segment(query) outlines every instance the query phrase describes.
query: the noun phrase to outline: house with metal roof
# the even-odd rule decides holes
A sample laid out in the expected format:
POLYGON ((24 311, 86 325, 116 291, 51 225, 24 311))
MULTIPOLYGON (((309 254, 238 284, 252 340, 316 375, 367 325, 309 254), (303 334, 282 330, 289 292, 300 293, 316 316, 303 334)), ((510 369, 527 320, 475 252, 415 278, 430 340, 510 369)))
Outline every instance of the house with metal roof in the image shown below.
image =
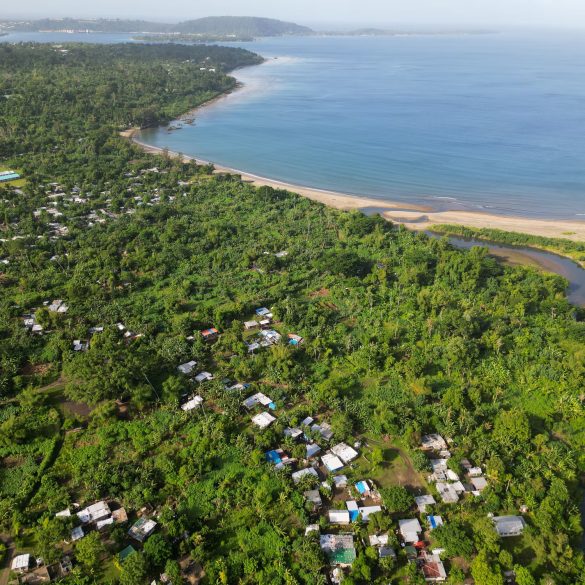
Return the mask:
POLYGON ((313 509, 317 509, 321 507, 323 503, 319 490, 306 490, 303 494, 307 501, 313 504, 313 509))
POLYGON ((313 467, 310 467, 294 472, 291 476, 295 484, 298 484, 303 478, 307 476, 311 476, 318 479, 318 473, 313 467))
POLYGON ((409 544, 414 543, 419 541, 419 536, 422 532, 422 528, 417 518, 407 519, 399 520, 399 530, 402 537, 405 543, 409 544))
POLYGON ((16 556, 12 559, 11 566, 11 570, 18 573, 23 573, 27 572, 30 568, 31 564, 31 554, 23 554, 16 556))
POLYGON ((214 379, 213 375, 211 373, 204 371, 195 376, 195 381, 199 383, 201 383, 205 381, 210 381, 214 379))
POLYGON ((500 537, 507 537, 518 536, 522 534, 526 525, 524 518, 520 516, 511 516, 501 516, 492 518, 494 525, 497 532, 500 537))
POLYGON ((320 536, 320 544, 321 548, 327 557, 330 563, 339 566, 350 566, 356 560, 356 553, 352 534, 325 534, 320 536))
POLYGON ((346 525, 350 524, 351 520, 350 512, 347 510, 328 510, 328 519, 330 524, 337 524, 346 525))
POLYGON ((77 512, 77 516, 82 524, 86 524, 100 520, 110 516, 111 515, 111 511, 108 504, 104 501, 100 501, 77 512))
POLYGON ((128 534, 133 538, 141 543, 145 541, 155 529, 158 524, 154 521, 145 517, 142 517, 129 529, 128 534))
POLYGON ((75 541, 79 540, 85 536, 84 529, 80 526, 76 526, 71 532, 71 541, 75 541))
POLYGON ((197 395, 197 396, 192 397, 186 402, 182 405, 181 404, 181 409, 186 412, 193 410, 200 407, 201 406, 203 402, 203 398, 202 397, 197 395))
POLYGON ((327 453, 321 457, 322 464, 323 463, 329 472, 334 472, 343 468, 345 464, 338 457, 331 453, 327 453))
POLYGON ((350 462, 354 459, 358 457, 358 452, 348 445, 342 442, 332 447, 330 450, 346 464, 350 462))
POLYGON ((426 553, 421 559, 421 568, 425 581, 430 583, 439 582, 443 582, 447 579, 447 574, 443 563, 438 555, 426 553))
POLYGON ((20 174, 13 171, 8 170, 6 171, 1 171, 0 174, 0 183, 2 183, 17 180, 21 178, 20 174))
POLYGON ((377 505, 372 506, 365 506, 359 507, 359 513, 363 522, 366 523, 369 521, 369 516, 372 514, 377 513, 382 511, 381 506, 377 505))
POLYGON ((358 506, 356 502, 352 500, 353 501, 346 501, 346 507, 349 513, 350 519, 351 522, 355 522, 358 520, 359 514, 359 510, 358 506))
POLYGON ((276 419, 275 417, 270 414, 266 412, 262 412, 252 417, 252 422, 257 426, 262 429, 269 427, 276 419))
POLYGON ((185 363, 178 366, 178 371, 183 374, 188 375, 192 372, 197 363, 194 359, 190 361, 185 363))
POLYGON ((436 501, 432 495, 424 495, 415 497, 415 502, 421 514, 425 513, 428 506, 436 504, 436 501))
POLYGON ((434 433, 423 436, 421 440, 421 449, 425 450, 440 451, 447 449, 447 444, 443 437, 438 434, 434 433))
POLYGON ((128 546, 118 553, 118 560, 122 563, 132 554, 136 553, 136 549, 131 545, 128 546))

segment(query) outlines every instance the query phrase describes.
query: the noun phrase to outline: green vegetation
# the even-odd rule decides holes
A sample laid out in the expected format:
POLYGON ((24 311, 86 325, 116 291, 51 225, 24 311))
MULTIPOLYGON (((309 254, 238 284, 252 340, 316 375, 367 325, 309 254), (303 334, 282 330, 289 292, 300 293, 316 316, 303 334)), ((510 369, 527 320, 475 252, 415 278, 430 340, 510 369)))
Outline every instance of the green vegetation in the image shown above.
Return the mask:
POLYGON ((475 228, 457 225, 443 224, 433 225, 433 231, 443 234, 492 241, 497 243, 501 243, 521 246, 525 245, 553 252, 570 258, 585 266, 585 243, 562 238, 552 238, 488 228, 475 228))
MULTIPOLYGON (((0 163, 22 169, 28 180, 21 193, 8 185, 0 187, 1 248, 0 297, 0 526, 15 539, 17 551, 32 550, 50 562, 71 551, 75 567, 63 583, 150 583, 164 569, 174 585, 190 570, 204 569, 203 583, 282 584, 325 584, 328 564, 315 534, 304 536, 307 524, 321 524, 321 533, 353 533, 357 556, 343 583, 419 583, 422 575, 396 541, 397 520, 419 516, 411 496, 438 492, 426 482, 429 459, 418 449, 422 435, 433 431, 451 439, 449 467, 461 474, 465 457, 484 469, 488 485, 479 498, 468 494, 456 504, 437 503, 431 510, 446 522, 424 539, 447 550, 445 563, 453 584, 473 575, 477 583, 503 583, 503 572, 516 566, 517 583, 580 583, 584 569, 579 508, 584 460, 585 325, 582 312, 566 303, 563 279, 526 268, 504 268, 479 248, 467 252, 357 212, 339 212, 286 192, 244 184, 236 177, 212 176, 212 169, 162 156, 148 156, 118 135, 121 129, 164 121, 234 85, 224 72, 259 59, 242 50, 195 46, 65 46, 66 53, 46 45, 0 46, 0 93, 21 97, 0 101, 0 163), (295 485, 288 465, 279 470, 265 460, 265 451, 280 448, 300 460, 306 447, 283 434, 309 416, 331 424, 332 443, 361 441, 356 462, 343 468, 353 498, 356 481, 374 479, 386 508, 365 523, 333 528, 303 500, 303 490, 319 486, 327 507, 344 508, 348 489, 331 491, 309 477, 295 485), (114 525, 70 543, 76 517, 56 518, 54 514, 77 503, 82 507, 104 498, 124 506, 133 525, 138 515, 156 517, 157 531, 142 545, 130 540, 125 525, 114 525), (243 328, 261 306, 270 307, 281 342, 249 354, 246 344, 258 337, 258 331, 243 328), (264 431, 256 427, 240 402, 258 391, 272 398, 276 421, 264 431), (500 540, 488 515, 517 514, 522 506, 527 526, 522 536, 500 540), (398 556, 381 558, 367 537, 385 531, 398 556), (198 384, 176 368, 192 359, 215 379, 198 384), (204 398, 202 407, 185 413, 178 404, 194 393, 204 398), (222 333, 214 343, 203 341, 199 330, 216 326, 222 333), (202 61, 218 69, 217 76, 199 73, 202 61), (305 339, 296 347, 284 342, 289 332, 305 339), (237 382, 251 384, 248 388, 228 390, 237 382)), ((325 451, 328 443, 316 432, 306 430, 325 451)))
POLYGON ((174 26, 175 31, 184 33, 197 34, 229 35, 256 37, 263 37, 310 34, 313 32, 310 28, 292 23, 268 18, 248 17, 222 16, 218 17, 207 17, 183 22, 174 26))

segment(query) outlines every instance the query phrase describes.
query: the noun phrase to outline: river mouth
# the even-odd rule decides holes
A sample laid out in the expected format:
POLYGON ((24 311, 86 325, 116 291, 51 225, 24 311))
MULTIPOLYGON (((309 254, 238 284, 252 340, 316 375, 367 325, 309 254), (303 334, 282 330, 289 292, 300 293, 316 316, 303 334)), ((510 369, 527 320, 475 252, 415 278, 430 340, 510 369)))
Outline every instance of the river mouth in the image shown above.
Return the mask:
POLYGON ((506 265, 515 266, 530 266, 546 272, 558 274, 567 280, 569 284, 566 292, 569 302, 576 306, 585 307, 585 270, 572 260, 550 252, 528 247, 506 245, 487 240, 450 236, 430 231, 425 232, 429 237, 438 238, 447 237, 451 245, 459 249, 469 249, 478 246, 487 248, 490 254, 506 265))

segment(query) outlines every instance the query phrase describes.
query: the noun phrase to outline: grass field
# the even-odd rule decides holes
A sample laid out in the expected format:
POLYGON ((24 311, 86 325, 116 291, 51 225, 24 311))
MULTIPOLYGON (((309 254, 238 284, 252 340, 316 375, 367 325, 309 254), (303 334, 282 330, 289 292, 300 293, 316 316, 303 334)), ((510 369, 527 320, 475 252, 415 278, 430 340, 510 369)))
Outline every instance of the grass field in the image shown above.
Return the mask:
POLYGON ((384 462, 376 468, 372 468, 371 463, 367 460, 366 456, 362 455, 356 460, 356 471, 363 473, 366 478, 373 480, 382 488, 394 485, 400 485, 406 487, 417 494, 425 491, 426 484, 423 477, 414 467, 406 451, 395 441, 390 440, 386 441, 376 439, 367 435, 366 440, 370 447, 381 447, 384 457, 384 462))

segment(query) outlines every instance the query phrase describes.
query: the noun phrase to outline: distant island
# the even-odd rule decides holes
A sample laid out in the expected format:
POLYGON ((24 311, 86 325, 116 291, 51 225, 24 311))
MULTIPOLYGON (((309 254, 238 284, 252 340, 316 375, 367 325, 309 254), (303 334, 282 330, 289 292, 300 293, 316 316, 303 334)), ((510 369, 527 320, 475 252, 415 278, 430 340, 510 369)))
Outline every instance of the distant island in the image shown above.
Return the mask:
POLYGON ((64 32, 111 33, 146 33, 200 35, 204 38, 238 40, 259 37, 265 37, 291 35, 307 35, 314 34, 313 30, 307 27, 274 19, 254 17, 238 17, 223 16, 219 17, 207 17, 173 24, 159 23, 140 20, 102 19, 76 19, 72 18, 56 19, 45 19, 30 21, 0 21, 0 32, 64 32))
POLYGON ((363 28, 347 31, 316 31, 308 27, 271 18, 220 16, 200 18, 172 24, 137 20, 111 19, 77 19, 73 18, 32 20, 28 21, 0 20, 0 32, 45 32, 135 34, 135 40, 154 42, 238 42, 251 41, 256 38, 286 36, 395 36, 477 34, 488 34, 494 31, 484 30, 436 29, 379 28, 375 27, 363 28))

